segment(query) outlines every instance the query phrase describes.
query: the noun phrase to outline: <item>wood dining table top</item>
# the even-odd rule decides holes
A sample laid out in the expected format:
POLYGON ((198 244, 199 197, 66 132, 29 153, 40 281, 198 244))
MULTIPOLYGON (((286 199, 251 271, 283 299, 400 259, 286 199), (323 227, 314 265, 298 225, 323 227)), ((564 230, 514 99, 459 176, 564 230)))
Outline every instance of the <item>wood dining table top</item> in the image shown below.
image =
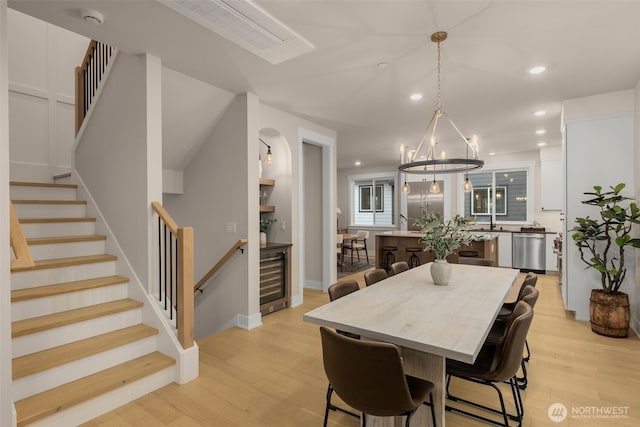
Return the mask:
POLYGON ((520 272, 514 269, 453 264, 449 285, 442 286, 434 285, 430 273, 431 262, 390 277, 304 314, 304 321, 326 326, 423 352, 468 363, 474 362, 507 295, 520 272))

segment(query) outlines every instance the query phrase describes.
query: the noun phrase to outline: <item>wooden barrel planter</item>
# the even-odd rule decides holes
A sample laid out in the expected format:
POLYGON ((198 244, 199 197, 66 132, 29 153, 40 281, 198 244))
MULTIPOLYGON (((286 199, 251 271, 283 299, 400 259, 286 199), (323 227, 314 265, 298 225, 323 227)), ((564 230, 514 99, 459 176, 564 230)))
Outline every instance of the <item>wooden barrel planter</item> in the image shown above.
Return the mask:
POLYGON ((591 291, 590 304, 590 321, 592 331, 600 335, 609 337, 622 338, 628 337, 628 333, 630 322, 630 308, 628 294, 621 292, 609 294, 600 289, 594 289, 591 291))

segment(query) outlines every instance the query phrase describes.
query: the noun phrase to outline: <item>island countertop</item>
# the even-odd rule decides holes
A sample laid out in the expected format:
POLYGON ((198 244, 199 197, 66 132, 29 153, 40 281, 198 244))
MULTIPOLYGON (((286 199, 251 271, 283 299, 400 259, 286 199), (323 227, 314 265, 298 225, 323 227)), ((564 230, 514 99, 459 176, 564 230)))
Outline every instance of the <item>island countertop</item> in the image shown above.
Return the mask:
MULTIPOLYGON (((390 247, 396 248, 392 253, 396 261, 407 261, 412 254, 406 251, 407 248, 419 248, 423 247, 421 240, 423 233, 417 231, 395 230, 393 231, 388 231, 376 235, 376 268, 385 268, 385 258, 388 252, 385 248, 390 247)), ((485 239, 481 241, 474 241, 468 246, 459 249, 459 251, 469 251, 477 253, 477 257, 493 260, 498 266, 498 234, 489 232, 483 233, 474 232, 474 234, 481 234, 485 239)), ((419 257, 421 264, 433 261, 436 258, 428 251, 423 251, 415 254, 419 257)), ((448 262, 454 263, 458 262, 458 254, 452 254, 447 257, 448 262)))

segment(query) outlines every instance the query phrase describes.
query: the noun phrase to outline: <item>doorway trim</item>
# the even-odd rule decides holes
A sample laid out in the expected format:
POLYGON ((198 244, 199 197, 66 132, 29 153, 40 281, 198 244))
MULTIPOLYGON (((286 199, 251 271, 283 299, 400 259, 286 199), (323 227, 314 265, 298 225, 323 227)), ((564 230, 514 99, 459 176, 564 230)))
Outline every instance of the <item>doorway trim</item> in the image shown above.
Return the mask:
MULTIPOLYGON (((304 143, 319 146, 322 150, 322 224, 323 228, 322 249, 322 291, 326 292, 329 286, 337 280, 336 257, 336 252, 333 248, 337 231, 335 219, 336 205, 336 138, 332 137, 300 127, 298 131, 299 138, 298 147, 298 163, 300 168, 298 184, 299 240, 299 248, 305 248, 305 231, 304 190, 305 171, 304 166, 304 143)), ((303 293, 305 277, 305 257, 301 254, 298 259, 299 267, 299 300, 291 305, 297 305, 303 303, 303 293)))

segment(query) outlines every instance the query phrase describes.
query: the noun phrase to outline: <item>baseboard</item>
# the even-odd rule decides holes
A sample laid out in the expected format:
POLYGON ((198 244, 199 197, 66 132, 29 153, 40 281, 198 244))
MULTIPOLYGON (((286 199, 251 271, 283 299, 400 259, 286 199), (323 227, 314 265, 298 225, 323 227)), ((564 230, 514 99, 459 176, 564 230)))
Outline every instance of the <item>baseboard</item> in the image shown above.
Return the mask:
POLYGON ((320 281, 310 280, 306 280, 304 283, 304 287, 307 288, 317 290, 322 290, 322 282, 320 281))
POLYGON ((262 315, 258 311, 258 313, 248 316, 243 315, 239 314, 237 316, 237 326, 248 330, 253 329, 262 325, 261 319, 262 315))
POLYGON ((302 304, 303 303, 303 299, 302 295, 296 295, 291 298, 291 307, 296 307, 302 304))

